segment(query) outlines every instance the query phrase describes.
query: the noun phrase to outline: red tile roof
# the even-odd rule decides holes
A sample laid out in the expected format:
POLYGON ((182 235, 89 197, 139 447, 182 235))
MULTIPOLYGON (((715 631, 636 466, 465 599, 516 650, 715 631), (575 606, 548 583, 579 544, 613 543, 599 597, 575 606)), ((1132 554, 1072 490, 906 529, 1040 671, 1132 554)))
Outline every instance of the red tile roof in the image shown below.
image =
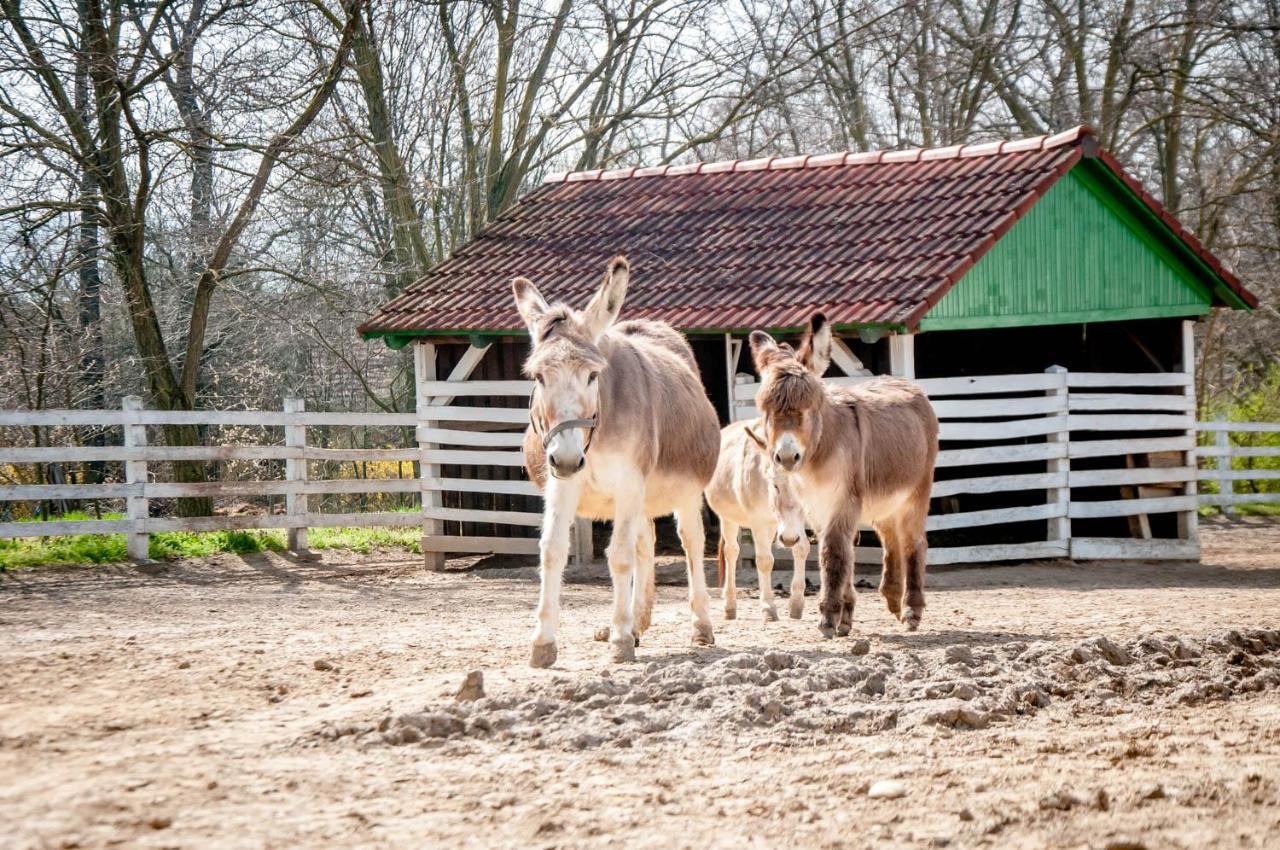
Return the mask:
POLYGON ((800 327, 818 309, 838 325, 915 326, 928 309, 1082 156, 1101 153, 1107 165, 1245 300, 1257 304, 1233 276, 1105 153, 1097 152, 1090 128, 1080 127, 1053 136, 937 149, 835 154, 570 173, 549 179, 359 327, 361 333, 502 331, 523 328, 510 295, 509 278, 520 274, 533 280, 549 299, 585 304, 610 256, 625 254, 633 265, 625 316, 664 319, 685 330, 800 327))

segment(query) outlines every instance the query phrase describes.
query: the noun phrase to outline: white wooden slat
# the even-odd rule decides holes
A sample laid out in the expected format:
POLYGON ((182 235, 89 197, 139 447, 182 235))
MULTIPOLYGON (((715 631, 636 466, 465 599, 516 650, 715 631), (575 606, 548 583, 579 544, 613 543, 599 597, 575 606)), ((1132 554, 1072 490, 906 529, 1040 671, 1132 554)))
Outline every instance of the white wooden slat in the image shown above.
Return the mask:
POLYGON ((541 493, 532 482, 520 480, 494 480, 445 478, 433 477, 422 479, 424 489, 434 491, 449 491, 514 495, 541 496, 541 493))
POLYGON ((1195 423, 1193 418, 1189 413, 1184 415, 1139 414, 1070 414, 1069 419, 1069 430, 1074 431, 1128 431, 1143 432, 1172 430, 1181 431, 1194 431, 1195 423))
POLYGON ((139 409, 135 411, 96 411, 74 410, 0 411, 0 426, 114 425, 135 424, 161 425, 168 424, 217 425, 279 427, 290 425, 319 426, 413 426, 417 420, 413 413, 242 411, 168 411, 139 409))
POLYGON ((1199 430, 1206 431, 1249 432, 1280 432, 1280 423, 1270 422, 1241 422, 1219 421, 1197 422, 1199 430))
POLYGON ((940 565, 964 563, 987 563, 1001 561, 1017 561, 1064 558, 1070 554, 1068 540, 1052 540, 1021 543, 999 544, 958 547, 929 547, 927 558, 929 565, 940 565))
POLYGON ((531 538, 479 537, 445 536, 424 537, 421 545, 425 551, 449 553, 538 555, 539 550, 539 540, 531 538))
POLYGON ((1280 469, 1225 469, 1213 471, 1212 475, 1203 477, 1214 479, 1240 481, 1259 480, 1275 480, 1280 479, 1280 469))
POLYGON ((519 396, 528 397, 532 392, 534 382, 527 380, 466 380, 464 381, 425 381, 420 385, 424 396, 429 398, 440 396, 450 397, 493 396, 519 396))
POLYGON ((1012 397, 995 400, 988 399, 966 400, 945 399, 931 401, 936 415, 942 420, 955 419, 976 419, 1006 417, 1029 416, 1040 414, 1058 413, 1063 410, 1063 402, 1059 397, 1041 396, 1012 397))
POLYGON ((1114 560, 1125 559, 1148 560, 1196 560, 1199 556, 1199 543, 1193 540, 1112 538, 1076 538, 1071 542, 1073 560, 1114 560))
POLYGON ((420 481, 414 478, 354 478, 348 479, 289 481, 284 480, 211 482, 188 484, 153 482, 145 485, 143 494, 150 498, 177 498, 185 496, 213 496, 321 495, 344 494, 390 493, 415 493, 422 489, 420 481))
POLYGON ((1072 388, 1141 387, 1184 387, 1193 383, 1192 375, 1182 372, 1160 373, 1111 373, 1067 372, 1068 386, 1072 388))
POLYGON ((413 527, 421 524, 423 516, 417 511, 405 512, 378 512, 333 514, 311 513, 299 515, 280 514, 194 517, 150 518, 141 522, 145 531, 150 532, 235 530, 256 529, 282 529, 306 527, 413 527))
MULTIPOLYGON (((428 351, 424 345, 416 349, 419 353, 415 355, 415 409, 427 407, 449 405, 454 399, 454 395, 440 395, 429 398, 422 390, 423 382, 436 381, 437 375, 435 368, 435 346, 431 345, 428 351), (430 361, 430 368, 419 368, 427 365, 426 360, 430 361)), ((489 349, 490 345, 477 346, 473 344, 468 347, 444 381, 462 383, 469 379, 489 349)))
POLYGON ((110 499, 143 495, 143 484, 119 484, 57 484, 35 485, 0 485, 0 501, 34 501, 64 499, 110 499))
POLYGON ((1198 479, 1198 468, 1190 466, 1164 468, 1152 467, 1093 470, 1072 470, 1070 477, 1070 484, 1072 488, 1107 486, 1148 485, 1169 483, 1176 484, 1198 479))
POLYGON ((1185 495, 1171 497, 1128 499, 1084 502, 1074 500, 1070 505, 1069 514, 1072 519, 1113 517, 1165 513, 1196 509, 1198 497, 1185 495))
POLYGON ((1260 458, 1267 457, 1280 457, 1280 446, 1245 447, 1237 446, 1230 446, 1225 449, 1214 446, 1198 446, 1197 455, 1201 457, 1219 456, 1228 455, 1234 457, 1260 458))
POLYGON ((1196 439, 1192 434, 1172 437, 1115 439, 1111 440, 1072 440, 1069 444, 1069 456, 1073 458, 1100 457, 1130 454, 1140 454, 1177 451, 1189 451, 1195 449, 1196 439))
POLYGON ((1062 515, 1063 506, 1057 503, 1044 504, 1021 507, 991 509, 951 514, 931 515, 927 521, 926 529, 932 531, 974 527, 1048 519, 1062 515))
POLYGON ((984 493, 1029 490, 1042 490, 1066 487, 1068 483, 1068 473, 1062 472, 1004 475, 942 481, 934 481, 931 497, 936 498, 964 493, 984 493))
POLYGON ((940 426, 940 440, 947 441, 1006 440, 1061 432, 1066 430, 1068 417, 1064 415, 1037 418, 995 423, 989 422, 942 422, 940 426))
POLYGON ((416 433, 416 439, 420 442, 427 442, 439 445, 456 445, 490 447, 519 448, 523 445, 524 432, 510 432, 478 431, 420 427, 416 433))
POLYGON ((420 420, 433 423, 454 422, 479 422, 528 425, 529 419, 528 409, 524 407, 473 407, 450 405, 446 406, 430 406, 421 413, 420 420))
POLYGON ((522 467, 524 463, 523 453, 516 451, 489 451, 434 449, 426 449, 421 452, 423 462, 431 464, 451 464, 485 466, 489 465, 522 467))
POLYGON ((433 519, 480 523, 489 523, 535 527, 541 526, 543 515, 539 513, 486 510, 464 508, 426 507, 422 512, 423 516, 433 519))
POLYGON ((1210 505, 1270 504, 1280 502, 1280 493, 1246 493, 1224 494, 1210 494, 1206 493, 1199 496, 1199 504, 1210 505))
POLYGON ((1011 393, 1036 392, 1063 387, 1065 382, 1062 375, 1054 373, 1036 373, 1030 374, 923 379, 915 380, 931 398, 935 396, 1004 394, 1011 393))
POLYGON ((1069 397, 1069 405, 1072 412, 1083 411, 1137 410, 1172 411, 1191 413, 1195 411, 1194 399, 1181 395, 1159 394, 1148 395, 1126 394, 1094 394, 1072 393, 1069 397))
POLYGON ((943 467, 1043 461, 1067 456, 1067 444, 1040 443, 1025 445, 990 446, 973 448, 944 450, 939 453, 936 466, 943 467))
POLYGON ((68 535, 107 534, 126 532, 130 531, 134 521, 127 519, 113 520, 64 520, 40 522, 8 522, 0 523, 0 538, 35 537, 68 535))
POLYGON ((86 410, 49 409, 45 410, 0 410, 0 426, 24 427, 35 426, 85 425, 95 425, 112 426, 124 424, 128 415, 122 410, 86 410))
POLYGON ((0 463, 76 462, 97 460, 116 461, 148 461, 201 460, 298 459, 340 461, 412 461, 418 459, 419 453, 417 449, 345 449, 299 448, 280 446, 198 446, 190 447, 149 446, 132 448, 109 447, 22 447, 16 448, 0 447, 0 463))

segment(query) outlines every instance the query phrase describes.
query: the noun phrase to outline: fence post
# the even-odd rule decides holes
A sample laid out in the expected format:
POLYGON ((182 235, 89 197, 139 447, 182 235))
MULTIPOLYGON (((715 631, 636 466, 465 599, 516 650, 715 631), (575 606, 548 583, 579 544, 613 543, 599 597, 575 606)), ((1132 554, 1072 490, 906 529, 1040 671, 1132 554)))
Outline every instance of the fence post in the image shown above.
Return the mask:
MULTIPOLYGON (((126 483, 137 487, 139 495, 129 495, 126 500, 126 513, 131 528, 126 534, 126 549, 128 558, 136 564, 149 564, 149 533, 141 529, 149 516, 149 504, 145 492, 148 477, 146 460, 125 460, 126 483)), ((123 444, 126 449, 141 449, 147 446, 146 425, 139 423, 126 423, 123 428, 123 444)), ((139 396, 125 396, 122 401, 122 409, 127 412, 143 410, 143 399, 139 396)))
MULTIPOLYGON (((443 534, 443 522, 436 516, 431 516, 431 509, 443 507, 442 493, 436 485, 428 483, 429 479, 439 478, 441 466, 427 462, 427 453, 436 447, 431 443, 418 439, 418 446, 421 452, 420 475, 423 485, 420 495, 423 514, 422 531, 422 545, 425 568, 429 571, 442 571, 445 566, 445 553, 427 550, 428 541, 443 534)), ((414 357, 416 409, 418 421, 415 431, 420 436, 422 429, 434 426, 436 422, 429 417, 431 405, 425 386, 427 382, 435 381, 437 377, 436 348, 435 344, 418 342, 413 345, 414 357)))
POLYGON ((1187 433, 1193 447, 1183 454, 1183 465, 1192 469, 1190 480, 1184 483, 1184 494, 1195 497, 1193 508, 1178 514, 1178 535, 1180 539, 1192 541, 1196 544, 1196 560, 1199 560, 1198 508, 1199 504, 1198 491, 1198 401, 1196 396, 1194 320, 1187 319, 1182 321, 1181 367, 1187 381, 1183 391, 1184 396, 1190 400, 1191 423, 1187 433))
MULTIPOLYGON (((1235 513, 1234 502, 1234 481, 1229 473, 1233 466, 1232 461, 1230 435, 1224 426, 1215 431, 1215 444, 1218 450, 1216 461, 1216 466, 1219 494, 1222 501, 1220 508, 1224 515, 1231 515, 1235 513)), ((1227 423, 1226 416, 1221 414, 1216 417, 1216 422, 1223 426, 1227 423)))
MULTIPOLYGON (((304 526, 287 528, 288 549, 296 558, 311 559, 315 557, 308 546, 308 529, 304 526)), ((300 486, 286 492, 286 514, 290 517, 304 516, 309 513, 309 498, 300 486)), ((302 424, 293 424, 287 416, 284 428, 285 447, 305 450, 307 443, 306 426, 302 424)), ((286 480, 300 484, 309 480, 309 462, 305 459, 288 457, 286 461, 286 480)), ((300 413, 305 411, 305 401, 299 398, 285 397, 283 404, 284 413, 300 413)))
POLYGON ((1065 444, 1066 450, 1064 457, 1049 460, 1047 470, 1051 473, 1065 473, 1067 480, 1066 487, 1050 488, 1047 492, 1047 503, 1059 505, 1062 512, 1060 516, 1050 518, 1048 522, 1048 535, 1050 540, 1060 540, 1066 542, 1068 558, 1072 555, 1072 533, 1070 513, 1071 490, 1070 485, 1070 443, 1068 369, 1056 365, 1046 368, 1046 373, 1060 376, 1060 385, 1045 391, 1047 395, 1059 400, 1058 408, 1055 413, 1066 416, 1068 420, 1061 430, 1047 435, 1047 442, 1051 444, 1065 444))

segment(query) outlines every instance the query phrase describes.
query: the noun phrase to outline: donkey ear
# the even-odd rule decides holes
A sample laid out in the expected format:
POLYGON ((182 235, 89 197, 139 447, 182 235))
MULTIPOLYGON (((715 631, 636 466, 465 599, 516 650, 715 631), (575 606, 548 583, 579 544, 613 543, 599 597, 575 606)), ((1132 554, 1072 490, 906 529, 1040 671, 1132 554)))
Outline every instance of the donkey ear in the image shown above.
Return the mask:
POLYGON ((805 367, 820 377, 825 373, 830 364, 832 347, 832 336, 830 324, 822 313, 815 313, 811 319, 798 350, 797 357, 805 367))
POLYGON ((757 330, 750 333, 749 340, 753 362, 758 374, 762 375, 765 369, 782 351, 778 343, 768 334, 762 331, 757 330))
POLYGON ((535 332, 537 322, 550 307, 534 284, 526 278, 518 277, 512 280, 512 288, 517 309, 520 315, 528 327, 531 334, 535 332))
POLYGON ((584 326, 596 342, 618 317, 624 300, 629 279, 629 263, 622 255, 611 259, 599 289, 582 313, 584 326))
POLYGON ((750 426, 745 426, 744 431, 749 437, 761 450, 765 450, 767 453, 767 445, 764 439, 750 426))

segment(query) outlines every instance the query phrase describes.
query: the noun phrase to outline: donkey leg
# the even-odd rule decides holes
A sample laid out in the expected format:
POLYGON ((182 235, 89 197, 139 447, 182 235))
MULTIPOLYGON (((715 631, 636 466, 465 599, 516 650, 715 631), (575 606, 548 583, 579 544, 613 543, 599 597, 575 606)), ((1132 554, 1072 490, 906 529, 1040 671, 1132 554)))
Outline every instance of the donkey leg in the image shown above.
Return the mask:
POLYGON ((739 538, 741 527, 727 520, 721 519, 721 533, 724 550, 724 584, 722 592, 725 620, 731 620, 736 618, 736 574, 740 550, 739 538))
POLYGON ((927 541, 922 522, 919 527, 910 538, 904 537, 906 541, 904 560, 905 560, 906 588, 904 596, 905 609, 900 619, 909 631, 917 630, 921 622, 925 605, 924 589, 927 559, 927 541))
POLYGON ((642 514, 643 500, 643 495, 638 502, 633 498, 616 501, 613 532, 607 551, 607 558, 613 586, 614 604, 609 638, 612 646, 612 657, 614 662, 627 662, 635 660, 634 593, 634 576, 636 568, 638 541, 642 526, 647 520, 642 514))
POLYGON ((559 622, 560 597, 563 571, 568 557, 571 530, 579 500, 581 484, 571 479, 567 481, 552 478, 547 485, 543 522, 539 545, 541 583, 536 625, 532 639, 530 665, 536 668, 550 667, 557 658, 556 636, 559 622))
MULTIPOLYGON (((857 517, 836 517, 823 530, 820 542, 820 552, 821 588, 819 598, 819 630, 827 638, 833 637, 844 616, 844 609, 846 604, 845 589, 853 570, 853 531, 857 526, 857 517)), ((852 609, 848 618, 852 619, 852 609)))
POLYGON ((856 600, 854 588, 854 579, 856 559, 856 546, 853 546, 851 555, 850 566, 846 574, 845 586, 842 591, 842 607, 841 616, 836 628, 836 635, 842 637, 849 635, 852 629, 853 614, 856 600))
POLYGON ((636 567, 634 575, 634 597, 633 624, 637 647, 640 637, 650 627, 655 594, 655 533, 653 521, 641 522, 637 537, 636 556, 636 567))
POLYGON ((889 522, 885 522, 876 526, 876 531, 881 541, 883 553, 882 572, 879 591, 886 603, 889 612, 896 618, 901 618, 901 601, 904 590, 904 550, 895 525, 889 522))
POLYGON ((794 563, 793 575, 790 587, 790 596, 789 603, 790 615, 792 619, 801 619, 803 615, 806 584, 806 575, 807 559, 811 550, 811 546, 806 537, 802 535, 800 541, 791 549, 794 563))
POLYGON ((710 602, 706 584, 703 560, 705 556, 705 533, 701 514, 702 496, 699 491, 684 507, 676 511, 678 531, 687 562, 690 607, 693 619, 693 631, 692 642, 696 645, 715 645, 714 635, 709 613, 710 602))
POLYGON ((752 527, 752 534, 756 549, 756 567, 763 620, 767 622, 773 622, 778 620, 774 599, 774 593, 772 585, 772 572, 775 562, 772 546, 777 532, 776 527, 771 524, 752 527))

